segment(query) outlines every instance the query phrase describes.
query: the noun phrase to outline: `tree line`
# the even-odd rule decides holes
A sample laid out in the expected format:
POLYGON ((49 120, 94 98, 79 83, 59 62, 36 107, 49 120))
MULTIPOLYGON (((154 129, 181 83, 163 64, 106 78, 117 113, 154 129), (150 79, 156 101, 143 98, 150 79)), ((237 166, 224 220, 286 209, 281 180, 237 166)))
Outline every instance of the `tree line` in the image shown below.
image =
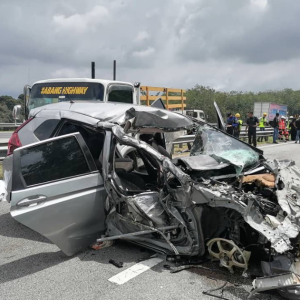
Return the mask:
POLYGON ((214 100, 217 103, 225 119, 228 112, 233 114, 240 113, 242 120, 246 120, 248 112, 254 110, 254 102, 270 102, 280 104, 287 105, 288 109, 289 115, 293 115, 300 114, 300 90, 285 89, 283 90, 271 90, 263 92, 241 92, 237 91, 225 92, 217 91, 212 88, 206 86, 196 85, 194 88, 188 89, 186 94, 187 98, 187 108, 192 109, 202 109, 208 117, 209 115, 208 122, 217 122, 214 106, 214 100))
MULTIPOLYGON (((18 121, 21 122, 22 122, 24 118, 24 112, 23 114, 24 108, 24 95, 22 94, 20 94, 17 99, 14 98, 10 96, 0 96, 0 123, 13 123, 14 121, 12 113, 13 107, 16 105, 21 105, 22 107, 21 111, 22 113, 21 117, 22 119, 18 121)), ((1 131, 1 127, 0 129, 1 131)))

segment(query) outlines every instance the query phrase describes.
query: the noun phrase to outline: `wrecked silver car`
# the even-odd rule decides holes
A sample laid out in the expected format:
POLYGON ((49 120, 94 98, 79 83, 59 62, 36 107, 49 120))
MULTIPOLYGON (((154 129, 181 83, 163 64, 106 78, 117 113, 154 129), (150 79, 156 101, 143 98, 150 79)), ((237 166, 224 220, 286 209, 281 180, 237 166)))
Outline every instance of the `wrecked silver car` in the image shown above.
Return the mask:
POLYGON ((262 276, 254 281, 252 294, 262 291, 276 289, 285 297, 291 299, 300 299, 299 254, 300 210, 300 171, 292 161, 269 161, 264 159, 262 151, 246 144, 207 124, 168 111, 138 106, 103 104, 71 104, 61 103, 36 110, 33 118, 58 119, 57 124, 50 138, 15 149, 13 154, 4 161, 4 173, 11 205, 11 215, 18 221, 45 236, 69 256, 96 241, 123 239, 171 256, 186 258, 209 255, 232 273, 241 270, 246 275, 251 261, 261 261, 262 276), (189 129, 196 126, 195 140, 189 156, 172 159, 167 146, 166 135, 170 143, 173 132, 189 129))

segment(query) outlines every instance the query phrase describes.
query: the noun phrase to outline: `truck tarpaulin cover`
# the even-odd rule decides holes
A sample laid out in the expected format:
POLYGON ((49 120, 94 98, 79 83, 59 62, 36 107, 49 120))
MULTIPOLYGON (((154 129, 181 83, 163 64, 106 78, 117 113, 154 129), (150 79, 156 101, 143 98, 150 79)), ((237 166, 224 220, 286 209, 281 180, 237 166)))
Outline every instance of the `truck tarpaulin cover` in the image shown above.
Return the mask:
POLYGON ((166 110, 154 109, 151 111, 139 111, 134 108, 130 108, 126 113, 126 120, 131 120, 129 119, 135 118, 133 126, 136 128, 156 128, 161 129, 164 131, 177 131, 181 129, 189 129, 193 127, 193 122, 185 116, 171 112, 166 110))
POLYGON ((220 163, 229 163, 235 166, 236 171, 237 175, 240 175, 244 168, 252 165, 258 163, 259 159, 259 154, 253 150, 247 145, 234 138, 206 125, 200 125, 197 129, 195 140, 191 150, 191 156, 205 155, 209 155, 216 159, 220 163))

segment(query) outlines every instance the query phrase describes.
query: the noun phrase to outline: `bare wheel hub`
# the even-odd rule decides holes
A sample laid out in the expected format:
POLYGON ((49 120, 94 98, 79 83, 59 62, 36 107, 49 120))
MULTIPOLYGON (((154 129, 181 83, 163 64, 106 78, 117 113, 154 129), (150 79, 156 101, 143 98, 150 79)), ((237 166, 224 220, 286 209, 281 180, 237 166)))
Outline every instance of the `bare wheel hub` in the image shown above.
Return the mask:
POLYGON ((233 241, 225 239, 220 238, 216 238, 211 240, 207 243, 209 253, 211 257, 216 259, 220 261, 220 266, 226 267, 230 272, 230 273, 234 273, 233 267, 236 267, 244 269, 244 273, 248 268, 248 263, 251 253, 247 251, 244 251, 237 246, 233 241))

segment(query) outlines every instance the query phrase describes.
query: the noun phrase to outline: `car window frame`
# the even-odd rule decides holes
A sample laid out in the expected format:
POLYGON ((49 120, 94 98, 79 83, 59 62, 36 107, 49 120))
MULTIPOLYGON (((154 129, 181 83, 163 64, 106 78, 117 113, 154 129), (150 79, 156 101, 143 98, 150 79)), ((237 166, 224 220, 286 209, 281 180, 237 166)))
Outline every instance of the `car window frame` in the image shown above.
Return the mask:
POLYGON ((50 184, 54 182, 57 182, 74 178, 87 175, 92 173, 99 172, 94 161, 92 156, 83 138, 79 132, 73 133, 52 138, 18 148, 14 151, 13 160, 12 184, 12 191, 19 191, 31 188, 38 186, 50 184), (21 172, 21 150, 44 144, 58 140, 67 138, 74 137, 78 143, 79 146, 83 154, 89 170, 87 173, 80 174, 68 177, 58 179, 50 181, 40 183, 32 185, 27 185, 25 181, 21 172))
MULTIPOLYGON (((63 128, 66 123, 72 124, 73 125, 82 127, 95 131, 99 131, 99 128, 97 128, 91 125, 92 124, 85 123, 71 119, 66 118, 62 118, 55 129, 52 133, 50 137, 49 138, 55 137, 59 136, 59 135, 63 128)), ((105 130, 100 130, 100 131, 105 135, 105 130)))

